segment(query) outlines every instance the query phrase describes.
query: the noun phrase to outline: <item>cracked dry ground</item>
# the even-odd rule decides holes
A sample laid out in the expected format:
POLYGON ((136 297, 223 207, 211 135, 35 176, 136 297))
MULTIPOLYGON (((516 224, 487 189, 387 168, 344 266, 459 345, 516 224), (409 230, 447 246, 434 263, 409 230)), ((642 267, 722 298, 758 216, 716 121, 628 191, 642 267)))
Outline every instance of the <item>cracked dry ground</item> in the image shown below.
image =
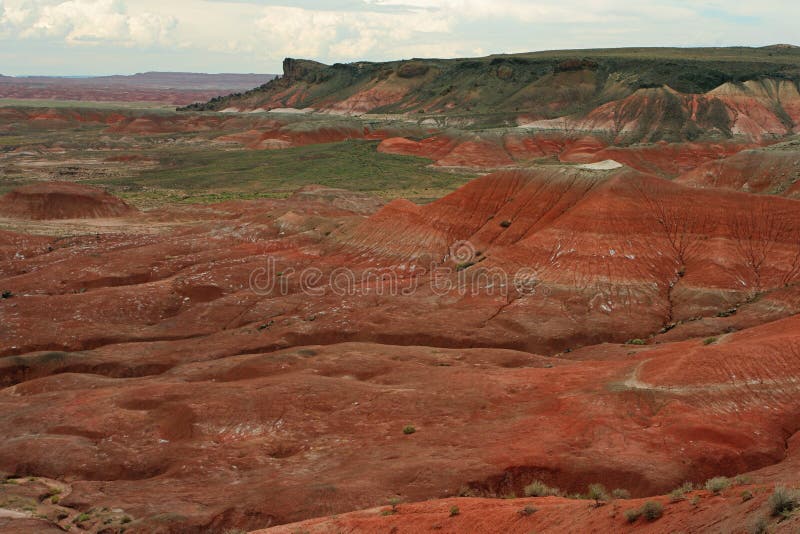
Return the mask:
MULTIPOLYGON (((693 190, 629 169, 594 171, 554 165, 527 172, 501 172, 478 179, 426 207, 396 200, 379 208, 373 198, 341 191, 309 187, 286 199, 175 207, 125 215, 119 222, 64 221, 58 238, 41 235, 53 222, 29 222, 29 233, 0 232, 0 371, 0 469, 8 479, 1 487, 0 530, 7 532, 71 528, 93 532, 202 532, 275 527, 280 531, 468 532, 483 525, 511 532, 554 529, 611 531, 629 528, 623 512, 648 498, 665 503, 664 518, 630 527, 661 531, 736 531, 766 513, 772 485, 799 483, 795 433, 800 423, 800 290, 797 281, 799 212, 793 200, 714 190, 693 190), (502 500, 537 478, 572 494, 595 482, 629 491, 634 497, 595 508, 586 501, 556 497, 502 500), (747 473, 752 499, 742 503, 737 487, 715 495, 701 490, 674 504, 660 496, 684 482, 747 473), (444 293, 430 283, 432 265, 451 268, 448 280, 479 290, 444 293), (350 293, 338 294, 324 283, 345 266, 357 280, 350 293), (466 241, 474 254, 468 261, 450 256, 451 244, 466 241), (253 272, 260 284, 276 283, 272 291, 252 291, 253 272), (402 500, 397 513, 384 513, 391 498, 402 500), (388 283, 417 289, 392 295, 388 283), (513 284, 513 274, 524 269, 526 284, 513 284), (299 276, 309 266, 316 269, 313 281, 299 276), (397 277, 362 276, 385 269, 397 277)), ((789 531, 799 525, 791 518, 772 526, 789 531)))

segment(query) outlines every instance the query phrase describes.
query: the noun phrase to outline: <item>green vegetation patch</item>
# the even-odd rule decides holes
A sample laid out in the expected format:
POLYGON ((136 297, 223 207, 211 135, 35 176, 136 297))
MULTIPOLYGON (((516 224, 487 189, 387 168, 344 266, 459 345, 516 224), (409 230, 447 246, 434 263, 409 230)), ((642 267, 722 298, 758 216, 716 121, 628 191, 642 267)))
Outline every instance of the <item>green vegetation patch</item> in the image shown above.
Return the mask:
POLYGON ((97 184, 111 186, 112 190, 133 191, 138 189, 161 190, 173 196, 173 200, 199 201, 198 195, 205 195, 209 201, 245 198, 284 196, 303 186, 314 184, 372 193, 415 197, 440 196, 443 191, 452 190, 472 179, 472 174, 454 174, 429 168, 430 161, 424 158, 376 152, 377 141, 348 140, 344 142, 310 145, 279 150, 199 150, 192 148, 174 148, 157 153, 160 163, 157 168, 145 171, 137 176, 111 181, 98 179, 97 184), (183 199, 177 191, 192 199, 183 199))

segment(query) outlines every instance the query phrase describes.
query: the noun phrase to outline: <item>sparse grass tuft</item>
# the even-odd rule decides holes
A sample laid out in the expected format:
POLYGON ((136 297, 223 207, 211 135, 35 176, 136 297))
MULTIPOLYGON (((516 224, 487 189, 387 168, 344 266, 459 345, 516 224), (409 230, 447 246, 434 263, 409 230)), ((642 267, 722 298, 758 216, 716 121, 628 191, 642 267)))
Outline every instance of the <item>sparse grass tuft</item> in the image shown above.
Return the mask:
POLYGON ((629 491, 625 489, 619 488, 612 490, 611 494, 613 498, 618 499, 630 499, 631 495, 629 491))
POLYGON ((709 345, 714 343, 718 340, 717 339, 716 337, 710 337, 703 340, 703 342, 704 345, 709 345))
POLYGON ((705 489, 712 492, 716 494, 720 493, 726 489, 731 486, 731 480, 726 477, 714 477, 705 482, 705 489))
POLYGON ((641 510, 644 517, 649 521, 655 521, 663 515, 663 507, 660 503, 653 501, 647 501, 643 506, 641 510))
POLYGON ((520 516, 530 516, 534 514, 537 510, 537 509, 532 506, 528 505, 519 511, 520 516))
POLYGON ((458 507, 456 506, 452 506, 450 509, 450 517, 454 517, 460 515, 460 511, 458 507))
POLYGON ((587 498, 595 500, 595 505, 599 506, 602 501, 606 501, 609 498, 605 488, 602 484, 595 483, 588 486, 587 498))
POLYGON ((768 501, 769 507, 772 516, 783 516, 795 510, 798 506, 798 496, 796 492, 791 491, 785 487, 781 486, 777 486, 768 501))
POLYGON ((741 494, 741 498, 743 502, 750 501, 753 497, 753 493, 747 490, 744 490, 741 494))
POLYGON ((685 494, 693 490, 693 485, 689 482, 685 482, 685 483, 671 491, 669 495, 670 499, 670 502, 678 502, 685 499, 685 494))
POLYGON ((531 497, 558 496, 560 493, 559 489, 548 486, 540 480, 535 480, 523 488, 526 496, 531 497))
POLYGON ((410 435, 415 433, 416 431, 415 427, 412 425, 406 425, 403 429, 403 433, 406 435, 410 435))
POLYGON ((759 517, 754 523, 750 529, 750 534, 764 534, 767 532, 768 524, 767 520, 763 517, 759 517))
POLYGON ((624 512, 625 517, 628 523, 635 523, 641 516, 643 512, 639 509, 629 509, 624 512))
POLYGON ((626 342, 626 344, 633 345, 645 345, 646 341, 642 339, 636 338, 635 339, 631 339, 626 342))

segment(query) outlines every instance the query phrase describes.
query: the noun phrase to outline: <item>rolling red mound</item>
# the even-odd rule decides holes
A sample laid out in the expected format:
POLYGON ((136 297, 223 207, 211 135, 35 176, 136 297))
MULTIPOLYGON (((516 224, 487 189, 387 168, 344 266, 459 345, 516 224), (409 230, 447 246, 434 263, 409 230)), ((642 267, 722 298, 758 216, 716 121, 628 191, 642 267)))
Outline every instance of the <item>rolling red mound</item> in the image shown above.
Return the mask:
POLYGON ((689 139, 695 138, 703 133, 716 135, 720 138, 737 137, 755 141, 797 133, 797 126, 800 122, 800 93, 796 84, 786 80, 749 80, 740 84, 726 83, 702 95, 680 93, 668 87, 640 89, 625 98, 604 104, 580 116, 526 122, 526 127, 539 129, 574 130, 588 132, 604 132, 616 141, 631 139, 642 142, 663 140, 665 133, 689 139))
POLYGON ((388 137, 378 145, 378 152, 425 157, 434 160, 434 167, 460 167, 480 169, 494 169, 523 166, 532 161, 549 158, 556 158, 560 161, 570 163, 593 163, 611 159, 641 171, 666 177, 674 177, 700 166, 758 145, 742 141, 683 143, 671 143, 663 142, 625 146, 612 146, 598 137, 554 132, 546 133, 521 130, 500 135, 490 133, 466 135, 436 134, 418 141, 401 137, 388 137))
POLYGON ((773 194, 795 198, 800 194, 800 188, 797 184, 800 179, 800 149, 795 141, 763 149, 746 150, 727 158, 707 162, 677 178, 676 182, 694 187, 707 188, 720 188, 766 194, 773 194))
MULTIPOLYGON (((510 505, 493 498, 521 491, 535 477, 573 493, 594 482, 624 488, 641 498, 665 493, 682 482, 752 471, 756 485, 795 480, 789 442, 800 426, 798 417, 800 218, 795 200, 725 191, 694 190, 627 168, 603 172, 553 164, 528 171, 499 172, 476 180, 424 207, 400 200, 385 204, 343 191, 310 187, 287 199, 166 208, 137 216, 137 223, 171 221, 164 229, 26 242, 23 257, 0 255, 0 289, 11 294, 0 301, 0 472, 65 480, 71 490, 58 505, 71 514, 98 508, 120 509, 131 517, 129 532, 181 532, 238 527, 252 529, 379 506, 395 495, 408 502, 470 494, 490 499, 464 501, 463 525, 481 513, 513 529, 510 505), (634 337, 648 340, 646 345, 619 344, 634 337)), ((586 501, 538 501, 530 525, 545 530, 559 524, 605 529, 624 525, 616 504, 591 510, 586 501)), ((319 528, 369 529, 434 527, 446 501, 402 506, 397 517, 372 519, 367 511, 319 528), (415 520, 404 524, 404 510, 415 513, 415 520)), ((704 514, 694 516, 686 503, 667 509, 662 530, 701 528, 717 510, 738 519, 762 512, 764 494, 745 508, 735 508, 731 496, 702 498, 704 514)), ((25 236, 0 234, 0 252, 17 245, 25 236)))
POLYGON ((119 217, 133 214, 137 211, 120 199, 109 194, 98 188, 70 182, 46 182, 23 186, 8 193, 0 198, 0 216, 27 219, 73 219, 119 217))

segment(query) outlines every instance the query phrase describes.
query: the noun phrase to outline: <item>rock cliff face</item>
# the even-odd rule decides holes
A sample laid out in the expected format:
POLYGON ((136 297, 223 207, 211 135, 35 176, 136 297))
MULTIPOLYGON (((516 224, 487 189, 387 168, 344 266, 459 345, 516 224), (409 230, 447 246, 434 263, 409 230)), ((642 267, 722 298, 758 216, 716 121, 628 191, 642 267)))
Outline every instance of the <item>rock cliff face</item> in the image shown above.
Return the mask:
POLYGON ((762 49, 621 49, 609 50, 564 51, 450 60, 417 60, 376 63, 363 62, 328 66, 308 60, 285 59, 284 76, 246 93, 216 100, 190 109, 242 111, 281 108, 306 108, 337 113, 470 114, 484 117, 480 120, 502 124, 520 123, 537 128, 563 131, 598 131, 616 142, 669 141, 739 137, 758 139, 796 132, 800 121, 800 96, 797 85, 800 76, 800 53, 795 49, 766 50, 762 49))

